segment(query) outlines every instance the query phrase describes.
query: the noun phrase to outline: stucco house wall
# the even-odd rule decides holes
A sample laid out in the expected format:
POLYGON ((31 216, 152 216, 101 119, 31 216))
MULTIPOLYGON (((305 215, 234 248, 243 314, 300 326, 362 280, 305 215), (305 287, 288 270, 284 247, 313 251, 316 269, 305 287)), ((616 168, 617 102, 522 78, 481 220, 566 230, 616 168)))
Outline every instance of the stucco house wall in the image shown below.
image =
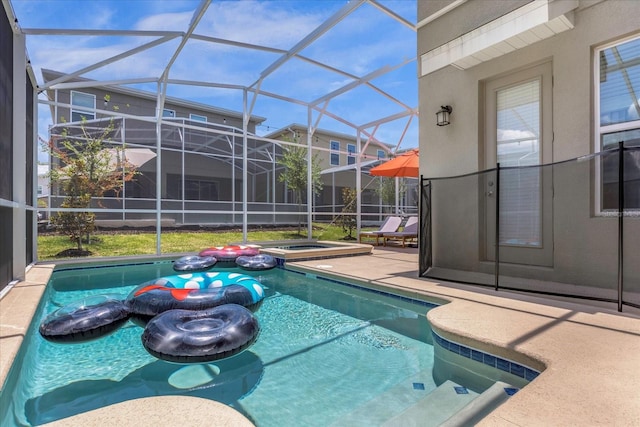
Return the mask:
MULTIPOLYGON (((447 177, 485 170, 484 83, 492 79, 542 63, 551 63, 553 77, 552 100, 553 141, 551 151, 544 158, 557 162, 594 153, 594 48, 640 31, 640 2, 615 0, 603 1, 556 0, 558 6, 574 9, 566 15, 573 20, 574 28, 464 70, 448 66, 421 76, 419 80, 420 138, 420 171, 424 177, 447 177), (435 113, 442 105, 452 105, 451 126, 436 127, 435 113)), ((501 274, 540 280, 600 287, 614 279, 617 266, 617 219, 593 215, 592 170, 578 166, 570 173, 559 170, 554 173, 555 192, 553 203, 553 242, 553 265, 549 267, 534 267, 523 265, 505 265, 501 267, 501 274)), ((493 263, 488 262, 484 241, 484 215, 481 201, 484 190, 483 184, 469 182, 460 193, 434 194, 432 226, 433 230, 433 265, 445 268, 452 266, 461 270, 492 273, 493 263)), ((529 1, 487 0, 470 0, 433 19, 429 18, 442 8, 452 5, 451 1, 419 2, 419 20, 430 20, 418 30, 418 57, 431 50, 525 5, 529 1)), ((630 277, 640 277, 637 244, 628 243, 625 253, 626 274, 630 277)), ((625 235, 634 236, 640 232, 640 221, 630 217, 625 223, 625 235)))

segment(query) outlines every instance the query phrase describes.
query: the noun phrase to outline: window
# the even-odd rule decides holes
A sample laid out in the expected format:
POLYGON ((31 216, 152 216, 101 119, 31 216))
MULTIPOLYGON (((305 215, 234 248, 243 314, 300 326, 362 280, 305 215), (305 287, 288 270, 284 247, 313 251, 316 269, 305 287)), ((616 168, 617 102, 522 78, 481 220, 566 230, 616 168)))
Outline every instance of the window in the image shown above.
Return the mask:
POLYGON ((190 120, 202 122, 207 122, 207 117, 205 116, 200 115, 196 114, 190 114, 190 120))
POLYGON ((340 158, 339 154, 340 148, 340 142, 332 140, 330 142, 330 148, 331 152, 330 157, 330 163, 332 166, 336 166, 340 165, 340 158))
POLYGON ((214 181, 211 181, 205 178, 195 178, 185 177, 185 193, 184 200, 216 201, 219 200, 218 189, 218 183, 214 181))
POLYGON ((176 112, 175 110, 167 109, 163 109, 163 117, 171 118, 175 118, 176 116, 176 112))
POLYGON ((210 177, 198 176, 187 176, 183 177, 177 174, 167 174, 167 198, 177 200, 184 198, 184 200, 207 201, 219 201, 219 182, 210 177), (184 183, 184 197, 182 192, 183 181, 184 183))
POLYGON ((355 156, 356 152, 356 148, 355 144, 347 144, 347 153, 348 151, 347 164, 350 165, 355 164, 356 158, 355 156))
MULTIPOLYGON (((624 169, 624 184, 625 209, 640 210, 640 38, 636 37, 603 47, 595 51, 596 103, 596 123, 595 152, 604 152, 617 149, 621 141, 625 148, 623 163, 624 169)), ((618 210, 618 173, 619 157, 617 153, 610 156, 606 155, 602 157, 598 166, 596 208, 599 213, 618 210)))
MULTIPOLYGON (((540 164, 541 96, 541 79, 536 79, 496 90, 497 104, 497 136, 496 147, 497 160, 501 166, 531 166, 540 164)), ((500 206, 500 242, 504 244, 539 247, 542 243, 541 222, 541 177, 539 168, 524 168, 504 172, 500 184, 501 195, 500 206)))
POLYGON ((378 151, 377 149, 377 158, 378 160, 387 158, 386 157, 386 154, 384 150, 379 149, 378 151))
POLYGON ((72 107, 71 112, 71 122, 78 122, 83 120, 81 119, 91 120, 95 119, 96 98, 95 95, 74 91, 71 91, 71 103, 72 107))

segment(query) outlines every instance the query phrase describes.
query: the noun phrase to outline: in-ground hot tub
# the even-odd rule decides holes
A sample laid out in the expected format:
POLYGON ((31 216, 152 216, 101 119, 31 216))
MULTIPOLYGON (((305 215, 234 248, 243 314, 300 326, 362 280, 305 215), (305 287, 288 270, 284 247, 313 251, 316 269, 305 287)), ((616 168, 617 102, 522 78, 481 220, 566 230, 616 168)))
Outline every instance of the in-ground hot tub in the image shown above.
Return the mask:
POLYGON ((297 261, 315 259, 334 258, 339 257, 361 255, 371 254, 373 247, 367 244, 352 243, 348 242, 324 241, 298 241, 292 242, 288 241, 275 244, 261 245, 260 252, 270 255, 278 259, 280 264, 287 261, 297 261))

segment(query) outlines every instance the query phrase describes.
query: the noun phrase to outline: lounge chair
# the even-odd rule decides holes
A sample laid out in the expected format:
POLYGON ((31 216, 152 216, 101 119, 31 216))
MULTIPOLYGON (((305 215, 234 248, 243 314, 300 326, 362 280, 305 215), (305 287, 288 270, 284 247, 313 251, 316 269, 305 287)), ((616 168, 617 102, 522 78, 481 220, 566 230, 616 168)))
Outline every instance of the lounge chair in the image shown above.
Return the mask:
POLYGON ((401 217, 395 216, 388 216, 378 230, 372 231, 366 231, 360 232, 359 237, 359 243, 362 243, 362 238, 364 237, 375 238, 376 242, 376 246, 380 244, 379 239, 386 233, 394 232, 398 230, 402 221, 401 217))
POLYGON ((391 232, 387 232, 383 233, 383 242, 385 246, 386 246, 388 240, 401 241, 402 247, 405 247, 407 241, 417 240, 418 234, 418 216, 412 216, 408 218, 406 223, 402 231, 391 232))

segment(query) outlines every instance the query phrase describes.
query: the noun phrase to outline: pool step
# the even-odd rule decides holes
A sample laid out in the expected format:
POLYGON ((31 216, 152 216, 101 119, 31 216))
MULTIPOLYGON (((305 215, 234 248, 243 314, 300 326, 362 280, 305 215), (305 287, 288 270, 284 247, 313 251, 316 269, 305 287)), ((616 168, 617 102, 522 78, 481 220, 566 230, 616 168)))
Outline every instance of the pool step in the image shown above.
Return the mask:
POLYGON ((443 423, 440 426, 445 427, 470 426, 476 424, 488 414, 499 406, 518 390, 509 384, 498 381, 488 389, 443 423))
POLYGON ((387 420, 392 417, 397 413, 397 408, 407 408, 428 396, 427 391, 435 387, 432 376, 432 369, 428 369, 412 375, 402 381, 371 400, 356 408, 351 412, 340 417, 339 420, 333 423, 331 427, 369 427, 375 425, 380 425, 381 420, 387 420))
POLYGON ((401 427, 417 426, 424 427, 439 426, 479 396, 478 393, 474 392, 451 381, 447 380, 432 392, 417 402, 410 406, 401 413, 389 419, 381 425, 387 427, 403 426, 401 427))

